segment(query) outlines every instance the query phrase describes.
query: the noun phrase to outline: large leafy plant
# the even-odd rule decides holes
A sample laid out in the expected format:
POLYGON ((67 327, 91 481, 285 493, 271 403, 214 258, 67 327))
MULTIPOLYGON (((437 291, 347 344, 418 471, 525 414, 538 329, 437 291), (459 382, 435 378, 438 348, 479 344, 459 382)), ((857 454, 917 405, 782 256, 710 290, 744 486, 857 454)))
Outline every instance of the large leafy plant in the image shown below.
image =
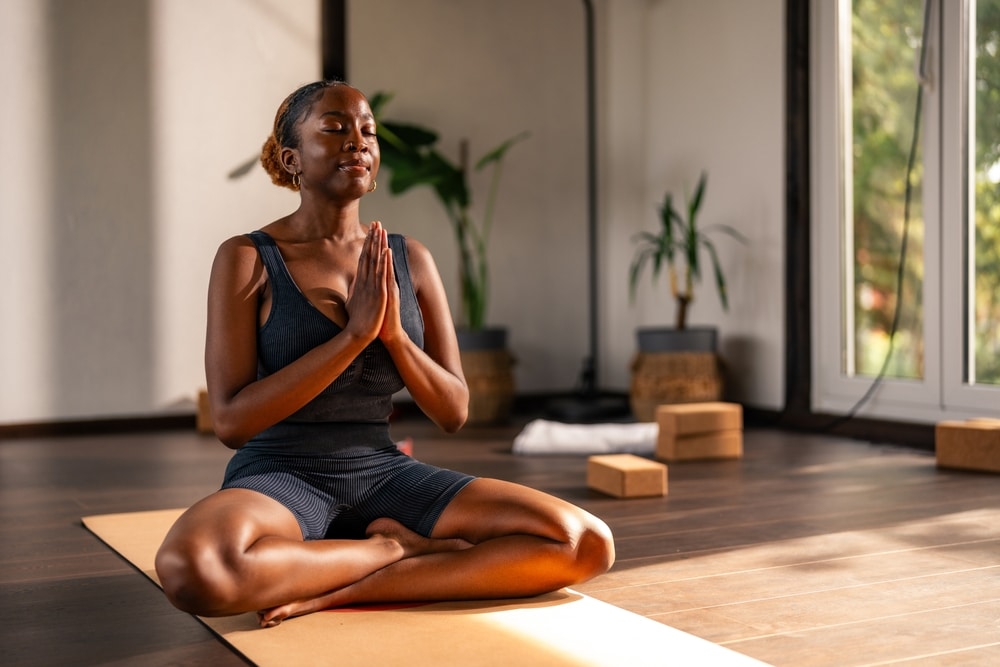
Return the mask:
POLYGON ((390 171, 389 189, 393 194, 399 195, 416 186, 425 185, 432 188, 445 210, 454 234, 459 254, 459 274, 461 293, 461 320, 469 329, 481 329, 485 324, 489 293, 488 244, 504 158, 508 150, 527 136, 526 132, 510 138, 481 157, 473 167, 476 172, 492 167, 491 179, 481 221, 477 221, 471 210, 472 197, 469 185, 468 142, 462 140, 458 163, 452 162, 437 149, 438 134, 432 130, 412 124, 383 119, 382 114, 392 95, 380 92, 371 97, 370 104, 377 119, 382 166, 390 171))
POLYGON ((723 308, 728 310, 728 298, 725 279, 715 246, 710 237, 713 232, 722 232, 744 243, 746 238, 732 227, 718 224, 699 229, 697 223, 707 184, 707 174, 703 172, 694 193, 686 202, 686 217, 675 207, 671 193, 667 192, 663 203, 659 209, 660 226, 656 233, 644 231, 635 237, 637 248, 630 267, 630 293, 633 298, 641 274, 647 265, 651 265, 652 281, 656 282, 663 267, 667 268, 671 293, 676 303, 675 329, 682 330, 686 328, 688 306, 693 301, 695 283, 700 281, 702 264, 699 257, 704 248, 711 262, 714 279, 723 308), (678 269, 677 255, 683 260, 683 267, 678 269))

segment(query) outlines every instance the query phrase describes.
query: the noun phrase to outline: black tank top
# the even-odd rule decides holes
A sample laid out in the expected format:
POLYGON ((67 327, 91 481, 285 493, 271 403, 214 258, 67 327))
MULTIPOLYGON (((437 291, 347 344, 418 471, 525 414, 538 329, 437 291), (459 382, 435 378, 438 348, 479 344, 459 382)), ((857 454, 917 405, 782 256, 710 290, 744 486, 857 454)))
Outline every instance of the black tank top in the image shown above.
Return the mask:
MULTIPOLYGON (((297 359, 313 348, 329 340, 343 329, 311 305, 295 283, 273 239, 266 232, 256 231, 248 235, 256 246, 268 275, 271 289, 271 309, 266 322, 258 329, 258 378, 263 378, 297 359)), ((375 340, 357 357, 341 375, 313 400, 278 426, 280 432, 287 433, 287 427, 295 423, 340 422, 387 422, 391 411, 391 396, 405 387, 387 351, 380 341, 375 340)), ((414 343, 423 348, 423 321, 410 278, 405 237, 398 234, 388 234, 400 296, 400 311, 402 326, 414 343)), ((253 439, 269 440, 277 433, 269 433, 270 429, 253 439)))

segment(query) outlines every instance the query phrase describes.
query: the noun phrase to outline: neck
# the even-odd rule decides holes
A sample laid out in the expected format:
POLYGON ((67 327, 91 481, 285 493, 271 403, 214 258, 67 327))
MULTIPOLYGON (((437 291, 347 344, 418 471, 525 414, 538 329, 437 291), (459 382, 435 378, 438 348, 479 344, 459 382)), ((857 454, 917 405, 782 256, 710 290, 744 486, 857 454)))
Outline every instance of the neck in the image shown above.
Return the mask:
POLYGON ((360 229, 362 234, 360 216, 360 204, 357 199, 344 204, 326 201, 321 202, 304 194, 299 208, 287 218, 288 225, 293 229, 305 240, 319 238, 325 238, 338 240, 351 239, 358 236, 360 229))

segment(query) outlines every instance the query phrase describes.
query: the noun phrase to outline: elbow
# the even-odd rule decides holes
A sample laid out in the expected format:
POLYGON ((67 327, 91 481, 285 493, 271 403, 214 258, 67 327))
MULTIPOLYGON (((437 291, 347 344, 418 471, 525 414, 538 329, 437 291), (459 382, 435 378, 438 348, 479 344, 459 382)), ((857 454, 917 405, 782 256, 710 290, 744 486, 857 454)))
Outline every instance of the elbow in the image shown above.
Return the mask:
POLYGON ((466 392, 462 400, 456 401, 452 408, 435 420, 438 426, 445 432, 449 434, 457 433, 467 422, 469 411, 469 406, 468 393, 466 392))
POLYGON ((469 415, 469 391, 463 384, 462 390, 436 396, 434 401, 423 402, 418 400, 417 404, 421 409, 440 429, 449 434, 457 433, 466 423, 469 415))
POLYGON ((443 431, 449 434, 453 434, 458 432, 466 422, 467 418, 467 410, 460 415, 456 415, 452 418, 439 420, 438 425, 443 431))
POLYGON ((247 438, 236 438, 232 437, 226 438, 219 436, 219 440, 228 448, 233 450, 237 450, 247 443, 247 438))
POLYGON ((467 400, 454 409, 434 420, 440 429, 446 433, 457 433, 465 424, 469 417, 469 404, 467 400))
POLYGON ((241 428, 240 420, 229 402, 218 401, 211 401, 208 412, 212 434, 228 448, 236 450, 243 446, 250 438, 245 432, 245 428, 241 428))
POLYGON ((216 434, 217 438, 228 448, 233 450, 237 450, 244 446, 249 439, 242 434, 226 433, 221 433, 217 431, 216 434))
POLYGON ((250 438, 231 420, 216 418, 213 423, 213 429, 216 436, 226 447, 235 450, 241 448, 250 438))

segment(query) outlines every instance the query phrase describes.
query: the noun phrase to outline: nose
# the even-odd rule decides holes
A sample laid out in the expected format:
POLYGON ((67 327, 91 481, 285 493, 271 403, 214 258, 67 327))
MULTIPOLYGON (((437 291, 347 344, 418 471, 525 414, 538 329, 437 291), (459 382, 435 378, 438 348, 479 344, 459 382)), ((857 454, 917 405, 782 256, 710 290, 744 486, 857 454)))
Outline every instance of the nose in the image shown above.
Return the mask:
POLYGON ((364 141, 362 134, 358 129, 349 134, 345 141, 345 145, 344 146, 345 150, 352 152, 358 151, 363 152, 367 152, 367 146, 364 141))

